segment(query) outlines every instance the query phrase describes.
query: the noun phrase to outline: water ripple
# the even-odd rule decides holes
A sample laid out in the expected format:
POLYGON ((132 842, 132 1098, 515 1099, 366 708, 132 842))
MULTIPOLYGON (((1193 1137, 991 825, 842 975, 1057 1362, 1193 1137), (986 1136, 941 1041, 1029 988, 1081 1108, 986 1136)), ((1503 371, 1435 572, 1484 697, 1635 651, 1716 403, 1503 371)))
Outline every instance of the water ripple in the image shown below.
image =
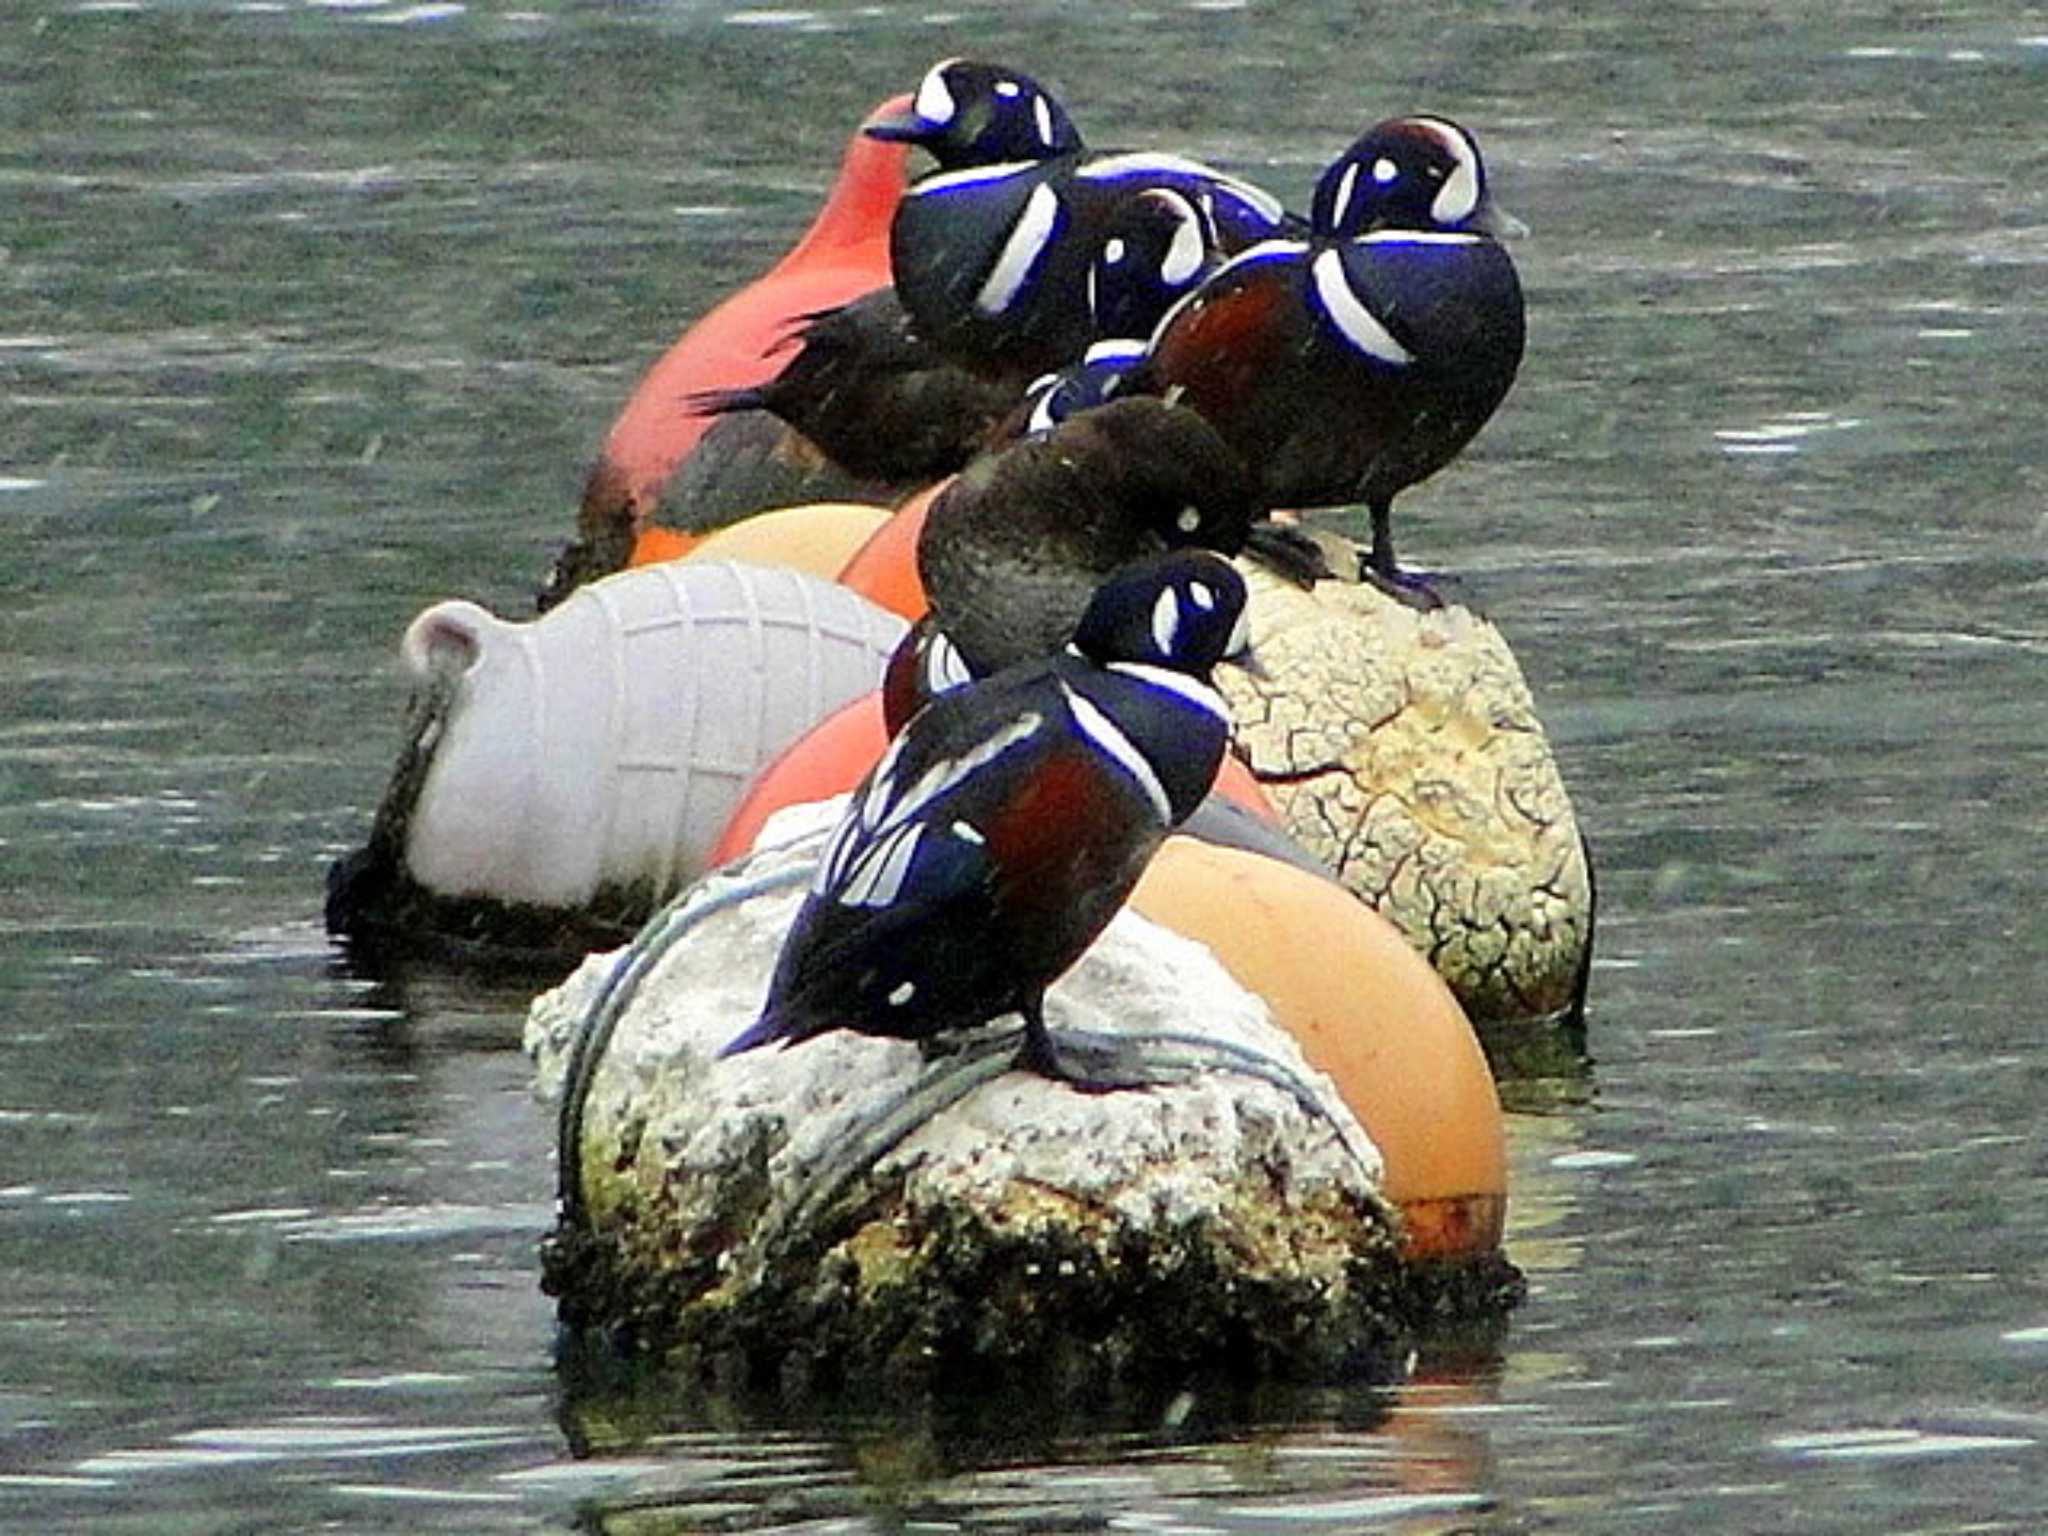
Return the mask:
POLYGON ((298 1460, 375 1459, 416 1456, 532 1442, 533 1431, 510 1425, 399 1426, 364 1420, 312 1419, 303 1421, 197 1430, 174 1436, 164 1447, 112 1451, 76 1462, 74 1472, 85 1475, 127 1475, 298 1460))
POLYGON ((1770 1441, 1773 1449, 1802 1459, 1832 1461, 1862 1460, 1869 1461, 1951 1456, 1989 1451, 2026 1449, 2039 1443, 2035 1439, 2003 1435, 1929 1432, 1911 1428, 1869 1428, 1780 1436, 1770 1441))

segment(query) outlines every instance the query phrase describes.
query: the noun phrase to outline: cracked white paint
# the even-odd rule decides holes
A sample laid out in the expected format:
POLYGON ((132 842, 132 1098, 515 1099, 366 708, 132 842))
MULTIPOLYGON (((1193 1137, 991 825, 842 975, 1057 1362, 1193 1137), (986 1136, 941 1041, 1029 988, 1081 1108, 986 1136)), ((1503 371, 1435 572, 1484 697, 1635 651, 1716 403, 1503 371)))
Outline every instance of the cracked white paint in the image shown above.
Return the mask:
POLYGON ((1326 582, 1307 594, 1248 564, 1254 653, 1271 677, 1263 682, 1227 666, 1217 673, 1237 720, 1237 740, 1293 834, 1334 868, 1345 885, 1389 918, 1438 969, 1477 1023, 1538 1018, 1569 1003, 1591 915, 1591 892, 1575 817, 1523 675, 1499 630, 1461 606, 1420 614, 1367 585, 1326 582))

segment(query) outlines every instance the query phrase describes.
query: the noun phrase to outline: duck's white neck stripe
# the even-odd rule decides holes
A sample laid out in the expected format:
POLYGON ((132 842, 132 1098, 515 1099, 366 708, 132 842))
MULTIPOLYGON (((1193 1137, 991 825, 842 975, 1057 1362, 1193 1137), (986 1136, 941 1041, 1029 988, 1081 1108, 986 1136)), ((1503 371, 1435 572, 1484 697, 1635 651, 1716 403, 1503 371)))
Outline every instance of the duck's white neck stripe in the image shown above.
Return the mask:
POLYGON ((1140 662, 1117 661, 1106 664, 1104 670, 1124 675, 1172 694, 1227 724, 1230 718, 1227 705, 1218 691, 1190 674, 1173 669, 1140 662))
POLYGON ((1135 781, 1150 803, 1163 827, 1173 825, 1172 803, 1150 761, 1108 715, 1062 681, 1059 686, 1077 727, 1085 738, 1135 781))
POLYGON ((1464 246, 1484 243, 1486 237, 1468 232, 1406 230, 1390 229, 1377 231, 1356 238, 1355 244, 1373 246, 1411 244, 1417 245, 1464 246))
POLYGON ((969 167, 932 173, 919 179, 905 192, 908 197, 924 197, 966 187, 1001 181, 1025 172, 1041 170, 1043 162, 1027 160, 969 167))

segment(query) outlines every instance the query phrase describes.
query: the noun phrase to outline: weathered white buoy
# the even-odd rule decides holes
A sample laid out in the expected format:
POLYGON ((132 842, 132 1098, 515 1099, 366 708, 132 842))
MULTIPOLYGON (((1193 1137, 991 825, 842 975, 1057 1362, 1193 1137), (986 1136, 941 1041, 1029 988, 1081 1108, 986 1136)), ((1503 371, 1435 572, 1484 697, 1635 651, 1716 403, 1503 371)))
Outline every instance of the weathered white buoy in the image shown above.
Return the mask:
POLYGON ((523 914, 526 935, 553 912, 580 928, 595 922, 626 934, 702 867, 754 771, 828 712, 875 687, 904 622, 836 584, 790 569, 695 560, 639 568, 592 582, 538 621, 509 622, 468 601, 443 601, 419 615, 405 633, 400 656, 416 688, 413 731, 365 852, 339 869, 330 886, 329 926, 348 931, 376 927, 405 903, 468 904, 459 925, 468 936, 490 938, 493 909, 523 914))

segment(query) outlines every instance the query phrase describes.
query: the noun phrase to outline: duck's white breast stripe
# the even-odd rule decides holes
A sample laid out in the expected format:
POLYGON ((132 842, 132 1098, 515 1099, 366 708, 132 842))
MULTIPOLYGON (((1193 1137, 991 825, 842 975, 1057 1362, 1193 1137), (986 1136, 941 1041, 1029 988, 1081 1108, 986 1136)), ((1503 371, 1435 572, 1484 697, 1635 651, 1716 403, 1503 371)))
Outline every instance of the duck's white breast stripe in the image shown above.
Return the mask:
POLYGON ((1414 356, 1385 327, 1351 289, 1338 250, 1330 249, 1315 257, 1311 270, 1316 292, 1328 316, 1345 338, 1358 350, 1387 363, 1405 365, 1414 362, 1414 356))
POLYGON ((1151 804, 1162 825, 1172 825, 1172 806, 1163 785, 1149 760, 1113 721, 1090 701, 1062 682, 1060 688, 1076 724, 1084 737, 1136 782, 1151 804))
POLYGON ((1013 302, 1056 231, 1060 208, 1057 195, 1049 185, 1041 183, 1031 194, 973 304, 983 314, 1000 314, 1013 302))
POLYGON ((1145 348, 1143 341, 1126 338, 1114 338, 1092 343, 1083 354, 1083 364, 1091 364, 1108 360, 1135 360, 1143 355, 1145 348))

